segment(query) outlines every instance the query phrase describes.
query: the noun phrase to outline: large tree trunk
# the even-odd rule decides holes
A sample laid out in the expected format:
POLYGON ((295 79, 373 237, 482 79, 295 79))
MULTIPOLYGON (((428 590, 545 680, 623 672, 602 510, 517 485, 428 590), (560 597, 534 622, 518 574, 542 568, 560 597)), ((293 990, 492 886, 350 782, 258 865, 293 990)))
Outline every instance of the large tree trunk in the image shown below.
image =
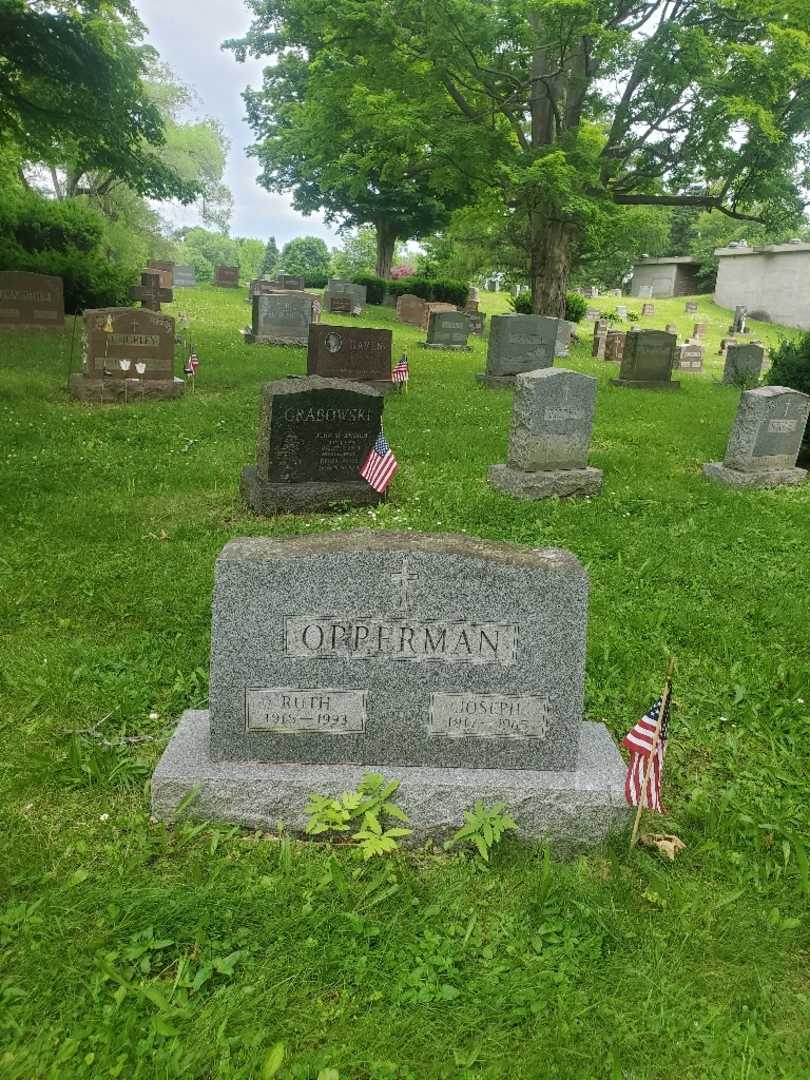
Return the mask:
POLYGON ((574 234, 571 224, 555 221, 542 223, 530 219, 529 235, 532 295, 532 309, 534 313, 561 318, 565 317, 567 285, 572 262, 574 234))
POLYGON ((385 222, 381 221, 375 224, 376 232, 377 253, 376 272, 377 276, 384 279, 389 279, 391 275, 391 268, 397 236, 396 229, 385 222))

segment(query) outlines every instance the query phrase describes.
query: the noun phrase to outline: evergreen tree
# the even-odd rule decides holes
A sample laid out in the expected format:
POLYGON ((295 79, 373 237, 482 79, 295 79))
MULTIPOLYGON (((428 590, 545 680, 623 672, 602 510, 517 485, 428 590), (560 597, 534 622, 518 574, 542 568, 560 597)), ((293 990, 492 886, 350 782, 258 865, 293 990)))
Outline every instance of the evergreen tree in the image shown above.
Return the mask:
POLYGON ((259 271, 260 275, 272 275, 278 262, 280 255, 278 247, 276 243, 275 237, 270 237, 266 246, 262 263, 259 271))

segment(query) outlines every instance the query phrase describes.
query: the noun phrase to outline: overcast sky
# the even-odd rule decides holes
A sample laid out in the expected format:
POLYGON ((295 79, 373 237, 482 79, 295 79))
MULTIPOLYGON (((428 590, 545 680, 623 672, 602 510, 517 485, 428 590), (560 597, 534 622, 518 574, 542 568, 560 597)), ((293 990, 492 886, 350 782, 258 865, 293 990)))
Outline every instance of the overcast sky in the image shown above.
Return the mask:
MULTIPOLYGON (((259 86, 263 62, 251 60, 239 65, 230 51, 222 51, 220 46, 225 39, 242 35, 251 20, 241 0, 136 0, 136 5, 149 33, 149 41, 181 80, 192 88, 199 97, 195 112, 220 119, 231 144, 225 178, 235 198, 230 234, 265 239, 274 235, 280 247, 291 238, 301 235, 321 235, 331 247, 338 243, 336 233, 324 224, 321 215, 302 216, 293 210, 288 195, 269 194, 256 183, 257 163, 244 152, 254 138, 244 119, 244 105, 240 94, 247 85, 259 86)), ((178 225, 199 223, 196 213, 183 207, 160 204, 161 215, 178 225)))

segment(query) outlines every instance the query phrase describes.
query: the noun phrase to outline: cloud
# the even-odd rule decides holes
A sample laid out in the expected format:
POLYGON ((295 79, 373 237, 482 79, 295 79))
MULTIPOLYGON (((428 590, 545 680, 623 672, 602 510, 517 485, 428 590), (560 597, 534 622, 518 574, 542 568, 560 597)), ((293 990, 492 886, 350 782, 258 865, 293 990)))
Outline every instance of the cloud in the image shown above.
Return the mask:
MULTIPOLYGON (((322 214, 306 217, 294 210, 287 195, 270 194, 257 184, 258 164, 245 153, 254 138, 244 118, 243 90, 247 85, 259 86, 264 63, 250 58, 243 64, 237 63, 232 53, 221 49, 222 42, 228 38, 241 36, 248 29, 250 17, 241 0, 135 0, 140 16, 148 30, 148 40, 181 80, 193 89, 198 98, 194 112, 219 119, 231 144, 225 178, 234 195, 234 210, 231 222, 231 234, 266 239, 273 234, 280 246, 297 235, 314 235, 322 237, 331 245, 338 243, 336 231, 325 224, 322 214)), ((165 202, 157 207, 162 216, 178 226, 199 223, 196 211, 165 202)))

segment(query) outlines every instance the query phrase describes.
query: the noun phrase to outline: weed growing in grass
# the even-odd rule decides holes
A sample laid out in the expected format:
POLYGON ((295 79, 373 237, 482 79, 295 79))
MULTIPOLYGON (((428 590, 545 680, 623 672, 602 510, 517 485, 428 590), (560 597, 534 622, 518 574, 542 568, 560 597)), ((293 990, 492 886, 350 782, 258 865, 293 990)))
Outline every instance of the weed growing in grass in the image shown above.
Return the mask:
POLYGON ((481 859, 487 862, 492 850, 500 841, 506 831, 517 831, 518 825, 506 812, 506 804, 502 802, 487 806, 481 799, 475 802, 473 810, 464 812, 464 825, 444 845, 447 851, 461 842, 473 845, 481 859))
POLYGON ((365 860, 395 851, 399 845, 399 840, 411 834, 411 829, 396 827, 384 827, 385 817, 408 823, 408 815, 390 798, 400 786, 399 781, 386 782, 384 777, 378 774, 366 774, 355 792, 345 792, 336 799, 312 793, 306 812, 308 817, 306 833, 315 836, 331 832, 346 834, 351 833, 351 840, 357 844, 358 850, 365 860))

